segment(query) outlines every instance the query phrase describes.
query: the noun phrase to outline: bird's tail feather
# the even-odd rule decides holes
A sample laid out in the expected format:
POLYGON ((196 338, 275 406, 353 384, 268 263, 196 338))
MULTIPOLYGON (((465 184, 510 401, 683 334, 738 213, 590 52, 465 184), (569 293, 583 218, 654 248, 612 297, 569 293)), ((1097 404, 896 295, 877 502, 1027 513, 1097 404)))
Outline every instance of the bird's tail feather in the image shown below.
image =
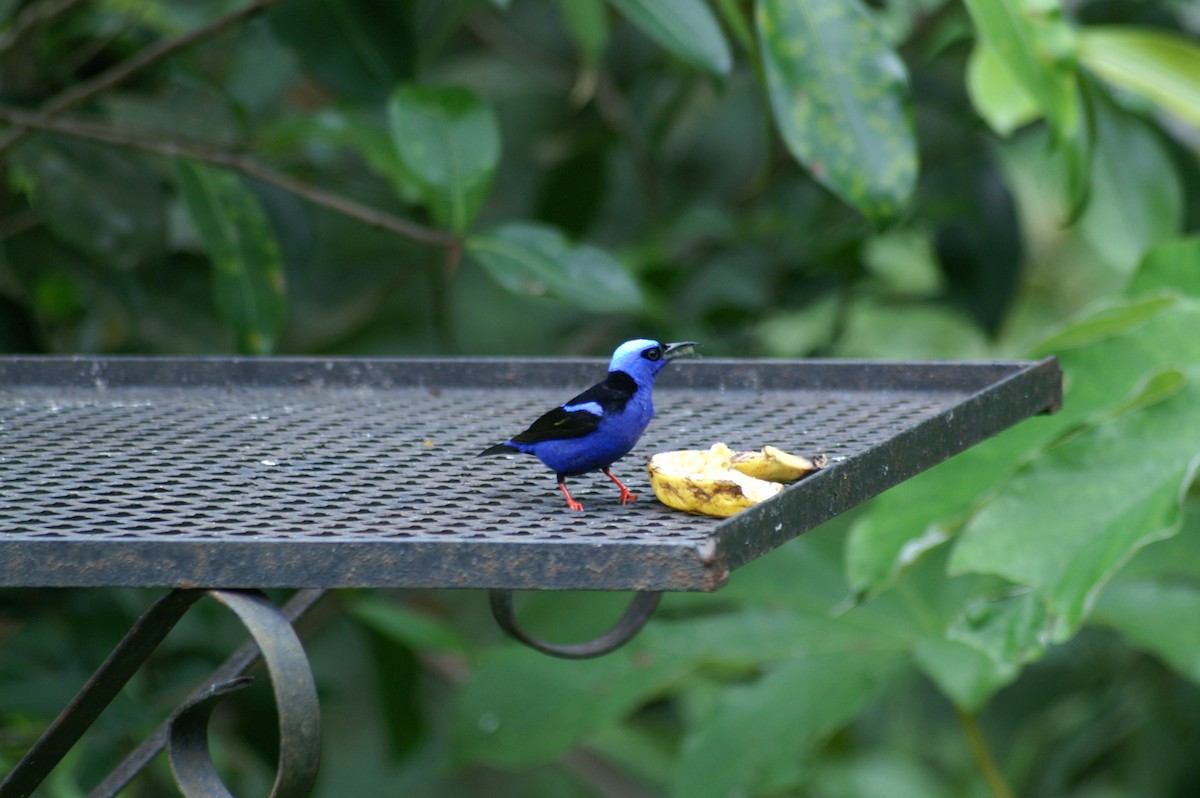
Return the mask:
POLYGON ((506 443, 502 443, 490 447, 479 453, 477 456, 483 456, 507 454, 516 453, 520 451, 516 448, 506 443))

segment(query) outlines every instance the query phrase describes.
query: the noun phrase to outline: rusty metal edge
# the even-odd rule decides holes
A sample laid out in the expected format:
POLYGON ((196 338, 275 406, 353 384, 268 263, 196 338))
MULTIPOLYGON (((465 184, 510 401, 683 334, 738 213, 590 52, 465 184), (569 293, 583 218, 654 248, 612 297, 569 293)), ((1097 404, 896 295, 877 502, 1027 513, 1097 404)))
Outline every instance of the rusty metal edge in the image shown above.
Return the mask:
POLYGON ((104 587, 303 588, 418 588, 682 591, 713 591, 724 585, 726 574, 705 552, 711 547, 690 542, 654 544, 612 541, 599 546, 591 541, 488 541, 448 542, 407 540, 359 542, 210 540, 205 541, 130 540, 124 542, 55 539, 17 541, 1 544, 0 587, 104 587), (204 573, 203 585, 182 582, 177 574, 204 573), (41 552, 53 550, 56 566, 49 569, 38 566, 49 559, 41 552), (317 556, 312 546, 331 545, 329 556, 317 556), (594 554, 587 563, 580 563, 578 546, 594 554))

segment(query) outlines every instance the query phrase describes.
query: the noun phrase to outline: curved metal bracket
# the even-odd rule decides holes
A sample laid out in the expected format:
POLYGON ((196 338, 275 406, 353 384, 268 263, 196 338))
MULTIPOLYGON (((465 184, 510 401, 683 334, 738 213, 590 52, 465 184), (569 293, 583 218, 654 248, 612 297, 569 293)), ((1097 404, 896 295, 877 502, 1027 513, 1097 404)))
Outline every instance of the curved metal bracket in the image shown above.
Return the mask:
MULTIPOLYGON (((259 647, 272 685, 279 719, 279 758, 275 782, 270 794, 272 798, 302 798, 310 794, 316 778, 320 756, 319 705, 314 681, 301 643, 290 623, 277 607, 258 591, 211 590, 206 593, 235 613, 259 647)), ((186 797, 233 798, 213 767, 208 746, 208 721, 217 704, 228 694, 246 686, 251 679, 237 678, 211 687, 179 708, 170 720, 169 759, 177 782, 186 797)))
POLYGON ((625 612, 612 628, 592 640, 573 644, 552 644, 537 639, 524 630, 517 622, 513 605, 513 590, 489 590, 489 600, 493 615, 500 627, 509 635, 528 646, 544 654, 567 659, 583 659, 597 657, 613 651, 631 640, 642 628, 650 618, 660 602, 662 593, 645 591, 637 593, 625 612))

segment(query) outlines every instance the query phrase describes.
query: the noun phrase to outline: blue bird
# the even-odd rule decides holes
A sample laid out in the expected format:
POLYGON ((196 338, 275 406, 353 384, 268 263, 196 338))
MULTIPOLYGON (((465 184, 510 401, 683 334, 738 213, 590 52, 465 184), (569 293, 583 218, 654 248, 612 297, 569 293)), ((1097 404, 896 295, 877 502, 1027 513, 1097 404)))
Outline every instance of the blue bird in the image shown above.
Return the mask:
POLYGON ((638 498, 610 470, 613 463, 631 451, 653 416, 652 390, 658 372, 675 357, 692 353, 695 342, 660 343, 650 339, 635 339, 622 344, 614 351, 606 379, 540 417, 524 431, 505 442, 486 449, 479 456, 520 452, 534 455, 556 474, 558 485, 572 511, 584 509, 571 495, 566 486, 566 477, 600 470, 619 487, 622 506, 638 498))

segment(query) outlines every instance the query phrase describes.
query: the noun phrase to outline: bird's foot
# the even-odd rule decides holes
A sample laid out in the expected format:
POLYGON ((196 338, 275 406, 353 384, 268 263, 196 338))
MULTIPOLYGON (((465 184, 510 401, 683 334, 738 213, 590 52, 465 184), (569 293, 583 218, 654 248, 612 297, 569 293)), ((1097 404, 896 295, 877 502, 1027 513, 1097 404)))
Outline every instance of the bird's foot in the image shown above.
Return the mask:
POLYGON ((572 497, 567 488, 565 482, 560 480, 558 485, 566 500, 569 509, 573 511, 583 511, 583 505, 577 501, 572 497))
POLYGON ((619 479, 614 476, 608 468, 605 468, 601 471, 620 488, 620 502, 622 506, 633 502, 638 498, 638 494, 631 492, 619 479))

